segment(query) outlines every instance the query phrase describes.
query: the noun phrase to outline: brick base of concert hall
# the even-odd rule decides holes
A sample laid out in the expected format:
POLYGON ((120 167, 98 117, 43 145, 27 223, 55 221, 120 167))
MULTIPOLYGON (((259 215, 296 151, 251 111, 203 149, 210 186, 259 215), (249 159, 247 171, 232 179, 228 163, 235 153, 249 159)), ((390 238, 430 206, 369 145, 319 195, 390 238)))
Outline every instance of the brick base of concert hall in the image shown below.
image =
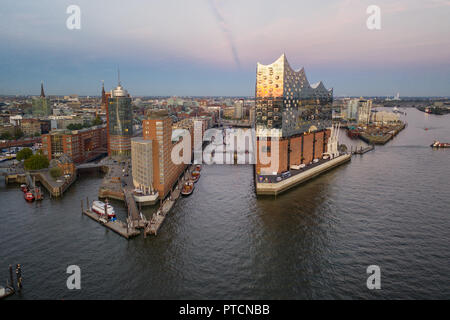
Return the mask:
MULTIPOLYGON (((278 167, 277 174, 290 170, 290 166, 294 165, 307 164, 311 163, 315 159, 322 159, 323 154, 327 151, 328 138, 330 137, 330 130, 323 130, 318 132, 308 133, 304 133, 299 135, 295 135, 288 138, 283 138, 278 141, 279 145, 278 167)), ((269 168, 271 164, 261 164, 259 157, 260 152, 264 153, 263 146, 268 146, 269 151, 271 146, 271 140, 261 142, 257 140, 258 159, 256 165, 256 173, 260 174, 264 172, 264 168, 269 168)), ((270 151, 266 153, 268 158, 270 155, 270 151)), ((272 175, 275 172, 271 172, 272 175)))

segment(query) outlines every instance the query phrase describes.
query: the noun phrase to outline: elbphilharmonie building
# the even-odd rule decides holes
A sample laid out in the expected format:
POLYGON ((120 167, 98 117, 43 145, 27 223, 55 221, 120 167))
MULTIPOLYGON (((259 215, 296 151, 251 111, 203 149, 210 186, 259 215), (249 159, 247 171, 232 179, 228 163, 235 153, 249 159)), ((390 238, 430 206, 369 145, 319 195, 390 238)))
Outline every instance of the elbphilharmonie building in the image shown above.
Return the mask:
POLYGON ((307 79, 303 68, 297 71, 293 70, 290 66, 284 54, 270 65, 257 64, 256 103, 256 130, 258 136, 270 136, 287 137, 293 134, 323 129, 331 126, 332 112, 333 89, 327 90, 321 81, 311 86, 307 79))
POLYGON ((332 124, 332 112, 333 90, 325 87, 322 82, 310 85, 303 69, 296 71, 291 68, 284 54, 270 65, 257 64, 255 114, 255 126, 258 148, 260 139, 268 140, 268 146, 263 147, 263 151, 270 153, 270 140, 276 138, 279 142, 279 167, 276 172, 265 172, 265 166, 258 159, 256 169, 258 174, 277 174, 289 170, 291 166, 310 162, 321 157, 326 151, 327 138, 329 137, 329 129, 332 124))

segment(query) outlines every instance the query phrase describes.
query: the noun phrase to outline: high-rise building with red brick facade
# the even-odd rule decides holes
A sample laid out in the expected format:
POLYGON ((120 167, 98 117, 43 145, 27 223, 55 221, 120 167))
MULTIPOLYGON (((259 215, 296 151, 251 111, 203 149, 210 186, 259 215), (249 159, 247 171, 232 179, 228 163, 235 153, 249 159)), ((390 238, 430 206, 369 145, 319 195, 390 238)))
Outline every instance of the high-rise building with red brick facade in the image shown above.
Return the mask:
MULTIPOLYGON (((180 176, 182 175, 188 164, 186 163, 174 163, 171 158, 172 150, 177 144, 182 143, 184 139, 192 137, 193 127, 189 126, 172 130, 172 121, 168 114, 167 110, 151 110, 148 115, 148 119, 143 120, 143 139, 139 138, 133 139, 132 148, 146 150, 149 152, 132 152, 133 176, 135 187, 148 189, 157 191, 160 198, 166 197, 180 176), (149 163, 151 162, 152 175, 150 175, 145 170, 149 170, 149 163), (148 185, 150 176, 152 185, 148 185), (151 141, 151 146, 144 142, 151 141), (190 136, 186 135, 189 132, 190 136)), ((190 143, 191 148, 188 152, 192 153, 192 140, 190 143)), ((184 156, 181 152, 180 156, 184 156)))

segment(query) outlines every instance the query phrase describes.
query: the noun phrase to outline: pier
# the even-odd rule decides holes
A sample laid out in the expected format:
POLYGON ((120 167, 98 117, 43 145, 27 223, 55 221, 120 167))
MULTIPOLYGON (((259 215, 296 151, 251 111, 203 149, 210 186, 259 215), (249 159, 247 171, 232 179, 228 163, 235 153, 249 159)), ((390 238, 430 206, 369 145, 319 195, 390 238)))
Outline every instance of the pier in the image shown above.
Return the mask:
POLYGON ((297 170, 291 170, 292 176, 278 182, 260 182, 256 178, 256 195, 277 195, 282 193, 293 187, 303 183, 315 177, 347 162, 351 161, 351 154, 344 154, 330 160, 322 160, 317 163, 303 169, 297 170))
POLYGON ((117 190, 114 190, 116 197, 115 199, 119 198, 126 203, 128 214, 127 222, 117 220, 115 221, 110 221, 94 212, 90 208, 90 204, 88 199, 86 199, 87 208, 83 209, 83 200, 81 203, 82 209, 82 213, 95 221, 112 230, 127 239, 133 238, 141 233, 140 229, 144 229, 144 235, 145 239, 149 235, 157 235, 158 232, 165 219, 181 195, 181 190, 184 182, 192 179, 191 172, 194 170, 195 166, 190 166, 183 172, 183 176, 177 182, 167 198, 161 202, 160 208, 156 212, 149 221, 141 213, 136 203, 133 193, 132 185, 126 185, 122 187, 120 177, 115 184, 117 190))
POLYGON ((194 166, 190 165, 184 173, 182 178, 177 182, 175 189, 171 191, 170 196, 165 199, 156 213, 152 217, 152 218, 147 225, 144 232, 144 238, 149 234, 156 236, 167 215, 173 207, 175 203, 179 198, 181 194, 181 190, 184 183, 192 178, 191 174, 193 170, 194 166))
POLYGON ((360 146, 359 148, 357 147, 356 146, 354 151, 353 149, 353 145, 351 148, 351 154, 356 154, 360 155, 364 154, 373 150, 375 150, 375 146, 373 145, 371 145, 366 147, 360 146))
POLYGON ((140 231, 128 221, 128 223, 121 221, 117 220, 111 221, 106 218, 99 215, 91 210, 90 207, 91 207, 88 199, 86 199, 87 208, 85 210, 83 207, 83 201, 81 201, 81 205, 82 213, 97 222, 127 239, 129 239, 139 235, 140 231))
POLYGON ((46 189, 52 197, 61 197, 66 190, 76 181, 76 175, 71 176, 69 179, 63 178, 58 181, 51 177, 47 169, 43 170, 35 171, 26 171, 20 168, 15 169, 11 168, 6 168, 6 170, 1 170, 0 172, 5 176, 5 180, 6 184, 13 183, 28 184, 34 191, 35 182, 40 182, 46 189))
POLYGON ((398 133, 404 129, 408 125, 405 123, 400 123, 402 124, 392 126, 388 126, 383 128, 368 128, 364 131, 360 132, 358 137, 365 142, 371 145, 377 144, 378 145, 384 145, 395 137, 398 133))

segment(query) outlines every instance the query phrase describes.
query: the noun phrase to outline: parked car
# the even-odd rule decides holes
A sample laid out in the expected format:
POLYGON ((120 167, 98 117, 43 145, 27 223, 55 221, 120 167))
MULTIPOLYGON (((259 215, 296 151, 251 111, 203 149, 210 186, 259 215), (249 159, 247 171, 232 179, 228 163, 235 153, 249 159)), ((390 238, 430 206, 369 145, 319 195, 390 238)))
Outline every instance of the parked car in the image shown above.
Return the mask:
POLYGON ((283 179, 289 178, 291 175, 290 171, 286 171, 282 173, 281 176, 283 179))

